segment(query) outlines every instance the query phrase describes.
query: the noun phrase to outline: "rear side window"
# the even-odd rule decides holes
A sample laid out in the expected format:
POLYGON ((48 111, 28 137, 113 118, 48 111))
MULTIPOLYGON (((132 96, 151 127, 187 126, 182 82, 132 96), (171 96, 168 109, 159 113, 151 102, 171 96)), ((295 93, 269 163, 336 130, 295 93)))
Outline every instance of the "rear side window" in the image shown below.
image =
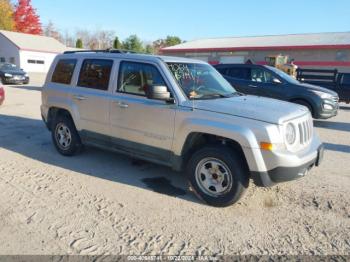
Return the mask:
POLYGON ((219 73, 223 75, 227 75, 227 69, 225 68, 219 67, 215 69, 219 72, 219 73))
POLYGON ((118 92, 144 96, 146 95, 146 91, 149 86, 156 85, 166 86, 166 85, 160 73, 156 67, 152 65, 143 63, 129 62, 122 62, 120 68, 119 75, 118 88, 118 92))
POLYGON ((78 86, 83 87, 100 90, 104 90, 104 91, 108 90, 108 89, 113 62, 112 60, 98 59, 86 59, 83 63, 80 73, 78 82, 78 86))
POLYGON ((342 84, 349 85, 350 85, 350 74, 343 74, 342 79, 342 84))
POLYGON ((227 71, 227 75, 234 78, 246 80, 250 80, 250 69, 248 68, 242 68, 236 67, 238 68, 229 68, 227 71))
POLYGON ((77 60, 73 59, 61 59, 63 60, 59 60, 55 68, 54 72, 52 76, 51 82, 53 82, 63 84, 70 84, 72 79, 77 60))

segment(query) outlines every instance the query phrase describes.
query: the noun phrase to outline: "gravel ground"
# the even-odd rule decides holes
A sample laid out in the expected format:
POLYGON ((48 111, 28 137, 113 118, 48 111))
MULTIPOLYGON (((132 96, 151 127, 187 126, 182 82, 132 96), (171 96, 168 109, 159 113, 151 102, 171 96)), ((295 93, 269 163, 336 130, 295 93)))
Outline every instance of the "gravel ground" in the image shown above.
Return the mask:
POLYGON ((305 178, 266 189, 255 187, 252 183, 241 202, 228 208, 214 208, 201 203, 189 190, 185 178, 169 169, 151 164, 134 162, 129 158, 108 152, 87 148, 81 155, 71 158, 60 156, 55 150, 48 132, 40 119, 40 86, 6 86, 6 100, 0 111, 0 254, 131 254, 202 255, 289 254, 350 255, 350 106, 343 105, 338 116, 327 121, 315 121, 316 129, 326 146, 325 158, 322 166, 314 170, 305 178))

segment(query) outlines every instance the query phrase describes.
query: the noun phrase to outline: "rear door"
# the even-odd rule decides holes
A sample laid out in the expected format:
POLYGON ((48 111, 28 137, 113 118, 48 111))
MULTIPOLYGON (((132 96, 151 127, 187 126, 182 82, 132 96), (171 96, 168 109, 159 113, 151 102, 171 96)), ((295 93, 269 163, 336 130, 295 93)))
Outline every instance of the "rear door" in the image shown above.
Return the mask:
POLYGON ((340 79, 340 85, 336 91, 338 92, 340 100, 350 101, 350 73, 343 73, 340 79))
POLYGON ((83 132, 83 137, 88 136, 99 138, 103 138, 103 135, 109 135, 109 114, 110 86, 112 82, 111 75, 113 67, 113 60, 96 58, 88 58, 80 62, 80 72, 77 81, 76 87, 72 88, 70 95, 74 108, 78 111, 80 128, 83 132))

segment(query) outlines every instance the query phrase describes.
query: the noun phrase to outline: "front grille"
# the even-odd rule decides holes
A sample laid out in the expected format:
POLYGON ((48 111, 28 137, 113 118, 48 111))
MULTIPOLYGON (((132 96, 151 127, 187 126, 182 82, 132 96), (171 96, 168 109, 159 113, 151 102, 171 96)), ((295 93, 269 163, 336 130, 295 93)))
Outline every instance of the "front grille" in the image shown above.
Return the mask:
POLYGON ((336 104, 340 103, 339 102, 339 97, 335 97, 337 96, 333 97, 332 96, 332 101, 336 104))
POLYGON ((303 145, 307 145, 312 140, 313 134, 313 123, 310 121, 313 121, 309 119, 303 121, 298 124, 299 134, 300 144, 303 145))

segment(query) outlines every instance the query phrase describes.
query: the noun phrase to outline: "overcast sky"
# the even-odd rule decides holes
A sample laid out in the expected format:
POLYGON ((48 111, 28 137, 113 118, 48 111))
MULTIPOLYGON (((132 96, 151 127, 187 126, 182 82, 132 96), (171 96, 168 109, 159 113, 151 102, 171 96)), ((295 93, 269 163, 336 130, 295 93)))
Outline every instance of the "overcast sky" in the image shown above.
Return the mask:
POLYGON ((72 34, 78 29, 85 29, 94 30, 99 29, 114 30, 122 39, 132 34, 136 34, 146 41, 150 41, 170 35, 176 35, 185 40, 212 37, 240 36, 282 34, 293 33, 330 32, 350 31, 350 0, 295 0, 291 1, 275 0, 248 0, 244 1, 226 0, 131 0, 127 1, 109 0, 61 0, 57 1, 39 0, 31 0, 41 17, 42 23, 46 24, 50 19, 63 33, 66 29, 72 34))

